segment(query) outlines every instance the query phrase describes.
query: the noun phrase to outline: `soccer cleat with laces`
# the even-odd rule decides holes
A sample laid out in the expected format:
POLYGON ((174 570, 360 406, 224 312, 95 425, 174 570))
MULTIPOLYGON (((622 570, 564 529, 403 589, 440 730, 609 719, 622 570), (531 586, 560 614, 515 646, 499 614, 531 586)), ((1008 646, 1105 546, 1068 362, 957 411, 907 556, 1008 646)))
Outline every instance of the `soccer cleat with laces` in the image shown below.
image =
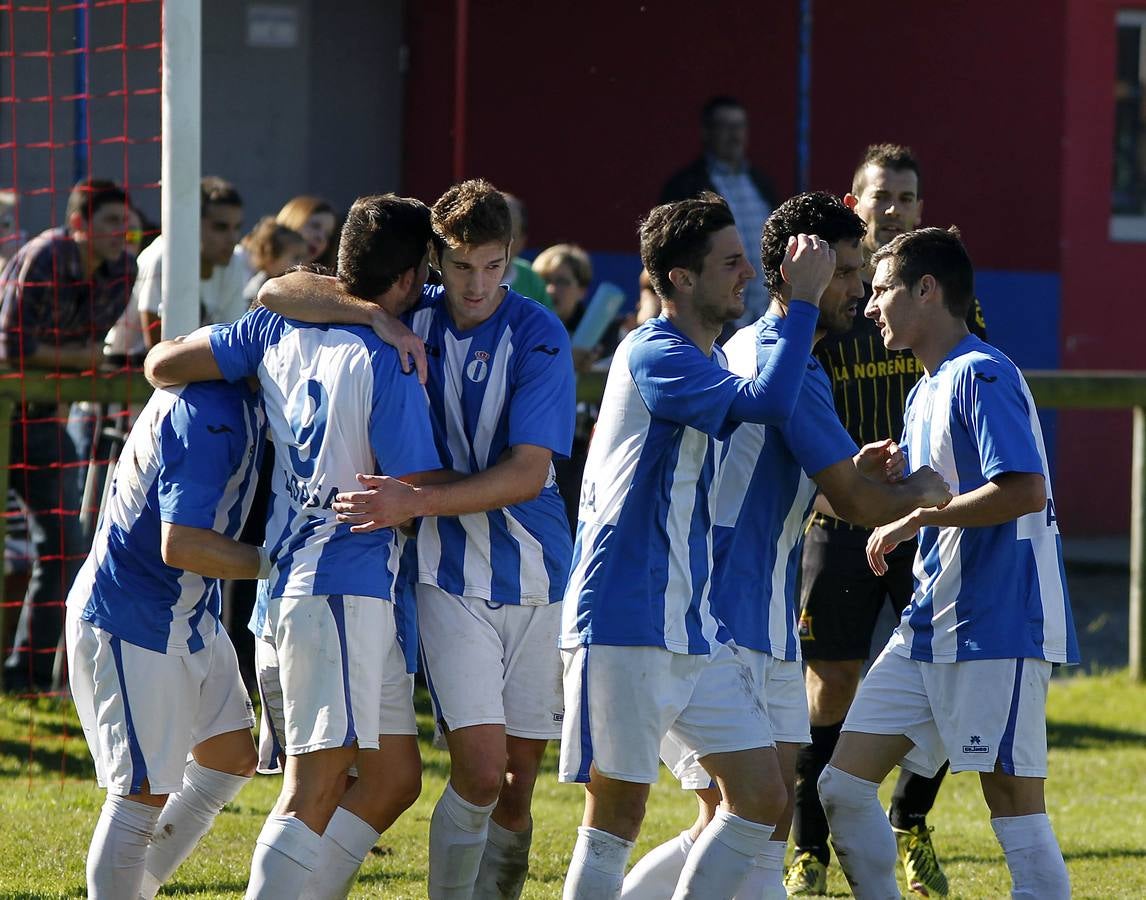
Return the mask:
POLYGON ((930 835, 932 828, 922 825, 918 825, 908 830, 894 829, 899 858, 903 866, 907 881, 909 895, 921 897, 946 897, 948 893, 948 881, 940 866, 930 835))
POLYGON ((827 887, 827 867, 812 852, 801 852, 795 856, 785 874, 784 885, 788 896, 811 896, 825 894, 827 887))

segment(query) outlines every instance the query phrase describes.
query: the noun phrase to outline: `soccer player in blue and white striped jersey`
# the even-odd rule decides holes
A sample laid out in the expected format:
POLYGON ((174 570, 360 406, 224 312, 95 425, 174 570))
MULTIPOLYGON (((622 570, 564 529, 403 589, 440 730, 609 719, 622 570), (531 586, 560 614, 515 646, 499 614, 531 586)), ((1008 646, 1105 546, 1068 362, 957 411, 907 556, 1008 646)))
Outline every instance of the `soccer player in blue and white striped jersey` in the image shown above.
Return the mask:
POLYGON ((1052 664, 1077 664, 1079 657, 1064 575, 1061 544, 1042 435, 1033 398, 1019 370, 999 351, 969 333, 964 319, 973 295, 973 267, 957 233, 929 227, 897 237, 874 255, 873 291, 865 314, 877 322, 887 348, 913 350, 927 372, 908 397, 903 444, 910 467, 930 465, 950 482, 955 497, 944 510, 917 510, 874 531, 868 542, 869 563, 878 575, 886 565, 883 557, 901 542, 919 533, 914 595, 891 639, 861 685, 830 763, 818 783, 839 860, 859 898, 897 896, 895 839, 875 791, 896 763, 925 776, 933 775, 947 758, 953 772, 976 771, 1013 879, 1013 896, 1059 899, 1070 896, 1069 878, 1045 808, 1044 783, 1047 773, 1045 702, 1052 664))
MULTIPOLYGON (((754 676, 761 701, 767 709, 787 792, 792 796, 797 748, 811 741, 797 630, 798 606, 795 584, 805 525, 818 487, 838 514, 852 521, 873 525, 892 521, 917 508, 950 500, 942 479, 926 466, 902 481, 896 477, 903 456, 887 441, 866 446, 862 455, 836 415, 828 376, 811 356, 792 417, 777 425, 741 424, 725 444, 714 522, 714 560, 711 595, 713 613, 725 624, 754 676)), ((780 272, 790 237, 813 232, 832 246, 836 255, 836 272, 821 296, 815 339, 849 330, 864 292, 861 280, 863 221, 834 195, 808 192, 789 199, 769 216, 763 230, 761 263, 772 300, 766 315, 736 333, 725 345, 731 372, 754 379, 774 355, 793 293, 780 272)), ((693 842, 715 815, 721 798, 702 766, 677 741, 665 739, 660 754, 685 788, 697 790, 701 811, 693 828, 647 854, 626 876, 623 896, 635 900, 666 896, 672 891, 693 842)), ((787 809, 740 891, 747 897, 784 897, 783 864, 791 813, 787 809)))
POLYGON ((791 416, 805 371, 821 293, 835 271, 835 252, 815 236, 801 235, 788 245, 785 269, 795 295, 774 356, 754 380, 729 374, 715 340, 725 323, 743 314, 743 288, 754 275, 726 202, 709 194, 653 209, 641 227, 641 257, 664 304, 664 312, 625 337, 613 359, 583 481, 573 565, 563 613, 565 712, 559 778, 587 783, 586 808, 564 887, 566 898, 618 896, 626 862, 640 828, 650 784, 657 780, 659 745, 667 733, 684 745, 716 780, 728 802, 693 850, 676 890, 681 896, 731 897, 769 837, 786 801, 765 711, 756 696, 752 675, 712 612, 709 593, 720 444, 742 420, 778 424, 791 416))
POLYGON ((88 853, 88 893, 93 898, 152 896, 196 845, 223 806, 233 798, 254 772, 253 714, 231 642, 220 624, 220 578, 256 578, 270 566, 260 549, 237 541, 250 506, 264 440, 264 416, 257 392, 246 383, 193 385, 156 392, 144 407, 123 448, 91 552, 72 586, 67 602, 67 644, 71 692, 96 766, 97 780, 108 792, 88 853))
MULTIPOLYGON (((282 693, 286 775, 279 801, 263 828, 252 861, 249 898, 345 897, 361 862, 382 831, 416 799, 420 773, 410 676, 397 640, 394 595, 399 553, 393 528, 358 535, 336 520, 332 499, 361 473, 376 471, 409 478, 440 469, 423 391, 415 378, 403 374, 397 354, 370 329, 356 326, 308 326, 259 308, 237 322, 211 334, 210 341, 170 345, 148 357, 148 373, 156 382, 223 376, 231 380, 258 375, 277 462, 266 540, 273 567, 261 640, 273 649, 266 667, 277 671, 282 693), (358 767, 358 780, 340 797, 343 774, 352 763, 358 767)), ((396 316, 417 301, 425 280, 430 231, 428 209, 418 201, 388 195, 358 199, 348 213, 339 246, 339 280, 396 316)))
MULTIPOLYGON (((501 284, 513 229, 504 196, 484 180, 471 180, 450 188, 433 206, 434 259, 444 285, 428 288, 406 320, 424 341, 429 373, 426 386, 439 454, 459 480, 417 489, 388 478, 363 478, 367 491, 351 492, 334 506, 358 529, 419 517, 417 595, 422 661, 438 720, 451 754, 451 778, 434 812, 430 826, 429 897, 494 892, 516 897, 525 879, 532 831, 531 799, 546 741, 560 735, 562 711, 560 659, 555 647, 572 543, 550 459, 569 454, 574 424, 573 366, 567 333, 554 314, 501 284)), ((267 304, 301 317, 362 321, 363 305, 326 287, 326 305, 296 303, 286 279, 265 289, 267 304)))

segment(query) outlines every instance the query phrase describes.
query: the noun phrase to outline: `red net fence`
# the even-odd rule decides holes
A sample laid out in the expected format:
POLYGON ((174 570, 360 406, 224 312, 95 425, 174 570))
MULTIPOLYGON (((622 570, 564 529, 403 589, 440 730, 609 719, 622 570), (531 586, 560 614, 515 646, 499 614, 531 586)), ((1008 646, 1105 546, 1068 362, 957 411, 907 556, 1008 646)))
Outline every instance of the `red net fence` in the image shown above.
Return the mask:
POLYGON ((110 461, 114 459, 134 402, 147 399, 138 372, 141 325, 130 303, 137 273, 136 257, 157 233, 160 214, 160 70, 162 7, 160 0, 88 0, 84 2, 14 2, 0 5, 0 344, 0 486, 7 507, 2 526, 5 564, 0 619, 4 691, 18 695, 62 693, 67 677, 61 650, 67 592, 90 547, 110 461))

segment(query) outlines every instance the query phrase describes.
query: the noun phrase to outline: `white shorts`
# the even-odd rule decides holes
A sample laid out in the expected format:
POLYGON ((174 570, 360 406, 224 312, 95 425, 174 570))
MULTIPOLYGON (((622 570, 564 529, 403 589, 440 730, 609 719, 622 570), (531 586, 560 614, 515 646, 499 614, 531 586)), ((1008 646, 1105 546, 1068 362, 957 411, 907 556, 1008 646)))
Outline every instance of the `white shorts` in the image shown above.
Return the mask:
POLYGON ((281 754, 292 756, 356 744, 361 749, 378 749, 380 734, 417 734, 412 700, 413 676, 407 673, 403 653, 397 641, 393 603, 385 599, 348 595, 269 599, 264 637, 255 639, 259 684, 264 710, 264 727, 260 735, 260 771, 276 771, 274 761, 281 754))
MULTIPOLYGON (((752 671, 760 697, 766 708, 774 740, 779 743, 806 744, 811 743, 809 715, 801 661, 778 660, 769 653, 738 647, 740 656, 752 671)), ((661 742, 660 757, 685 790, 701 790, 712 786, 712 780, 698 760, 697 756, 670 731, 661 742)))
POLYGON ((562 725, 562 698, 560 659, 557 642, 561 613, 560 603, 541 605, 491 604, 482 599, 452 595, 434 585, 417 584, 417 610, 423 669, 435 710, 436 721, 448 731, 484 724, 504 725, 507 734, 518 738, 546 740, 559 738, 562 725))
POLYGON ((766 710, 759 698, 754 677, 736 647, 721 645, 709 656, 680 654, 657 647, 590 645, 563 652, 566 716, 561 745, 559 780, 566 782, 587 782, 592 764, 604 776, 623 781, 652 784, 658 780, 658 753, 663 738, 668 734, 685 749, 690 761, 712 754, 772 746, 773 740, 766 710))
POLYGON ((145 781, 151 794, 168 794, 180 791, 189 751, 203 741, 220 734, 251 728, 254 724, 253 706, 241 679, 235 653, 228 635, 222 630, 203 649, 188 655, 164 654, 123 641, 80 618, 78 608, 67 609, 66 638, 71 692, 96 769, 97 782, 114 795, 139 794, 145 781))
POLYGON ((1039 659, 991 659, 939 664, 916 661, 885 648, 861 684, 843 726, 843 731, 907 736, 915 745, 901 760, 901 767, 930 778, 948 758, 953 772, 967 771, 992 772, 997 764, 1010 775, 1045 778, 1047 773, 1046 700, 1052 664, 1039 659))

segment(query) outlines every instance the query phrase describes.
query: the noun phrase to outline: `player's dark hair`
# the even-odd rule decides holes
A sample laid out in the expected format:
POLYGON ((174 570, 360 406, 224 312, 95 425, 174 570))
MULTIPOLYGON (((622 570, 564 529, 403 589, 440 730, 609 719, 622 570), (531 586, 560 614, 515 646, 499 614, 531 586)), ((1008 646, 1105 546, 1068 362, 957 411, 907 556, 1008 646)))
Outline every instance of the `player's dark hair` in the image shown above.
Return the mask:
POLYGON ((719 95, 710 98, 706 101, 701 110, 701 124, 704 128, 710 126, 717 112, 722 109, 732 108, 733 109, 745 109, 744 105, 739 100, 732 96, 728 95, 719 95))
POLYGON ((217 176, 206 176, 201 179, 200 203, 200 215, 204 216, 208 205, 217 205, 239 207, 243 206, 242 198, 233 184, 217 176))
POLYGON ((66 221, 70 221, 73 215, 79 214, 86 223, 90 223, 93 216, 102 206, 113 203, 127 205, 128 199, 125 190, 112 180, 95 178, 86 178, 76 183, 69 194, 66 206, 66 221))
POLYGON ((780 298, 783 282, 781 266, 785 257, 789 238, 801 234, 815 234, 833 246, 842 241, 858 242, 865 235, 866 225, 860 217, 837 197, 829 193, 816 191, 796 195, 779 206, 764 223, 761 241, 761 263, 770 294, 774 298, 780 298))
POLYGON ((513 236, 512 219, 504 195, 485 179, 471 179, 452 186, 432 206, 433 239, 439 255, 445 247, 476 246, 491 243, 502 243, 508 248, 513 236))
POLYGON ((917 158, 909 147, 892 143, 881 143, 868 146, 854 173, 851 192, 858 197, 865 187, 865 176, 867 167, 872 165, 898 172, 910 171, 915 173, 917 181, 917 196, 921 196, 921 174, 917 158))
POLYGON ((698 197, 655 207, 641 223, 639 229, 641 259, 648 273, 654 289, 660 297, 671 300, 675 290, 669 278, 671 269, 681 267, 698 274, 702 271, 705 257, 711 248, 711 235, 736 223, 726 201, 715 193, 705 192, 698 197))
POLYGON ((944 303, 951 315, 961 319, 966 318, 974 298, 974 279, 973 266, 958 229, 953 225, 947 229, 931 227, 901 234, 875 252, 870 260, 873 267, 888 259, 891 274, 896 277, 909 289, 914 287, 924 275, 930 274, 942 288, 944 303))
POLYGON ((357 198, 348 212, 339 241, 337 276, 349 293, 367 299, 372 299, 386 292, 405 271, 418 268, 424 259, 431 236, 430 210, 419 200, 387 194, 357 198))

